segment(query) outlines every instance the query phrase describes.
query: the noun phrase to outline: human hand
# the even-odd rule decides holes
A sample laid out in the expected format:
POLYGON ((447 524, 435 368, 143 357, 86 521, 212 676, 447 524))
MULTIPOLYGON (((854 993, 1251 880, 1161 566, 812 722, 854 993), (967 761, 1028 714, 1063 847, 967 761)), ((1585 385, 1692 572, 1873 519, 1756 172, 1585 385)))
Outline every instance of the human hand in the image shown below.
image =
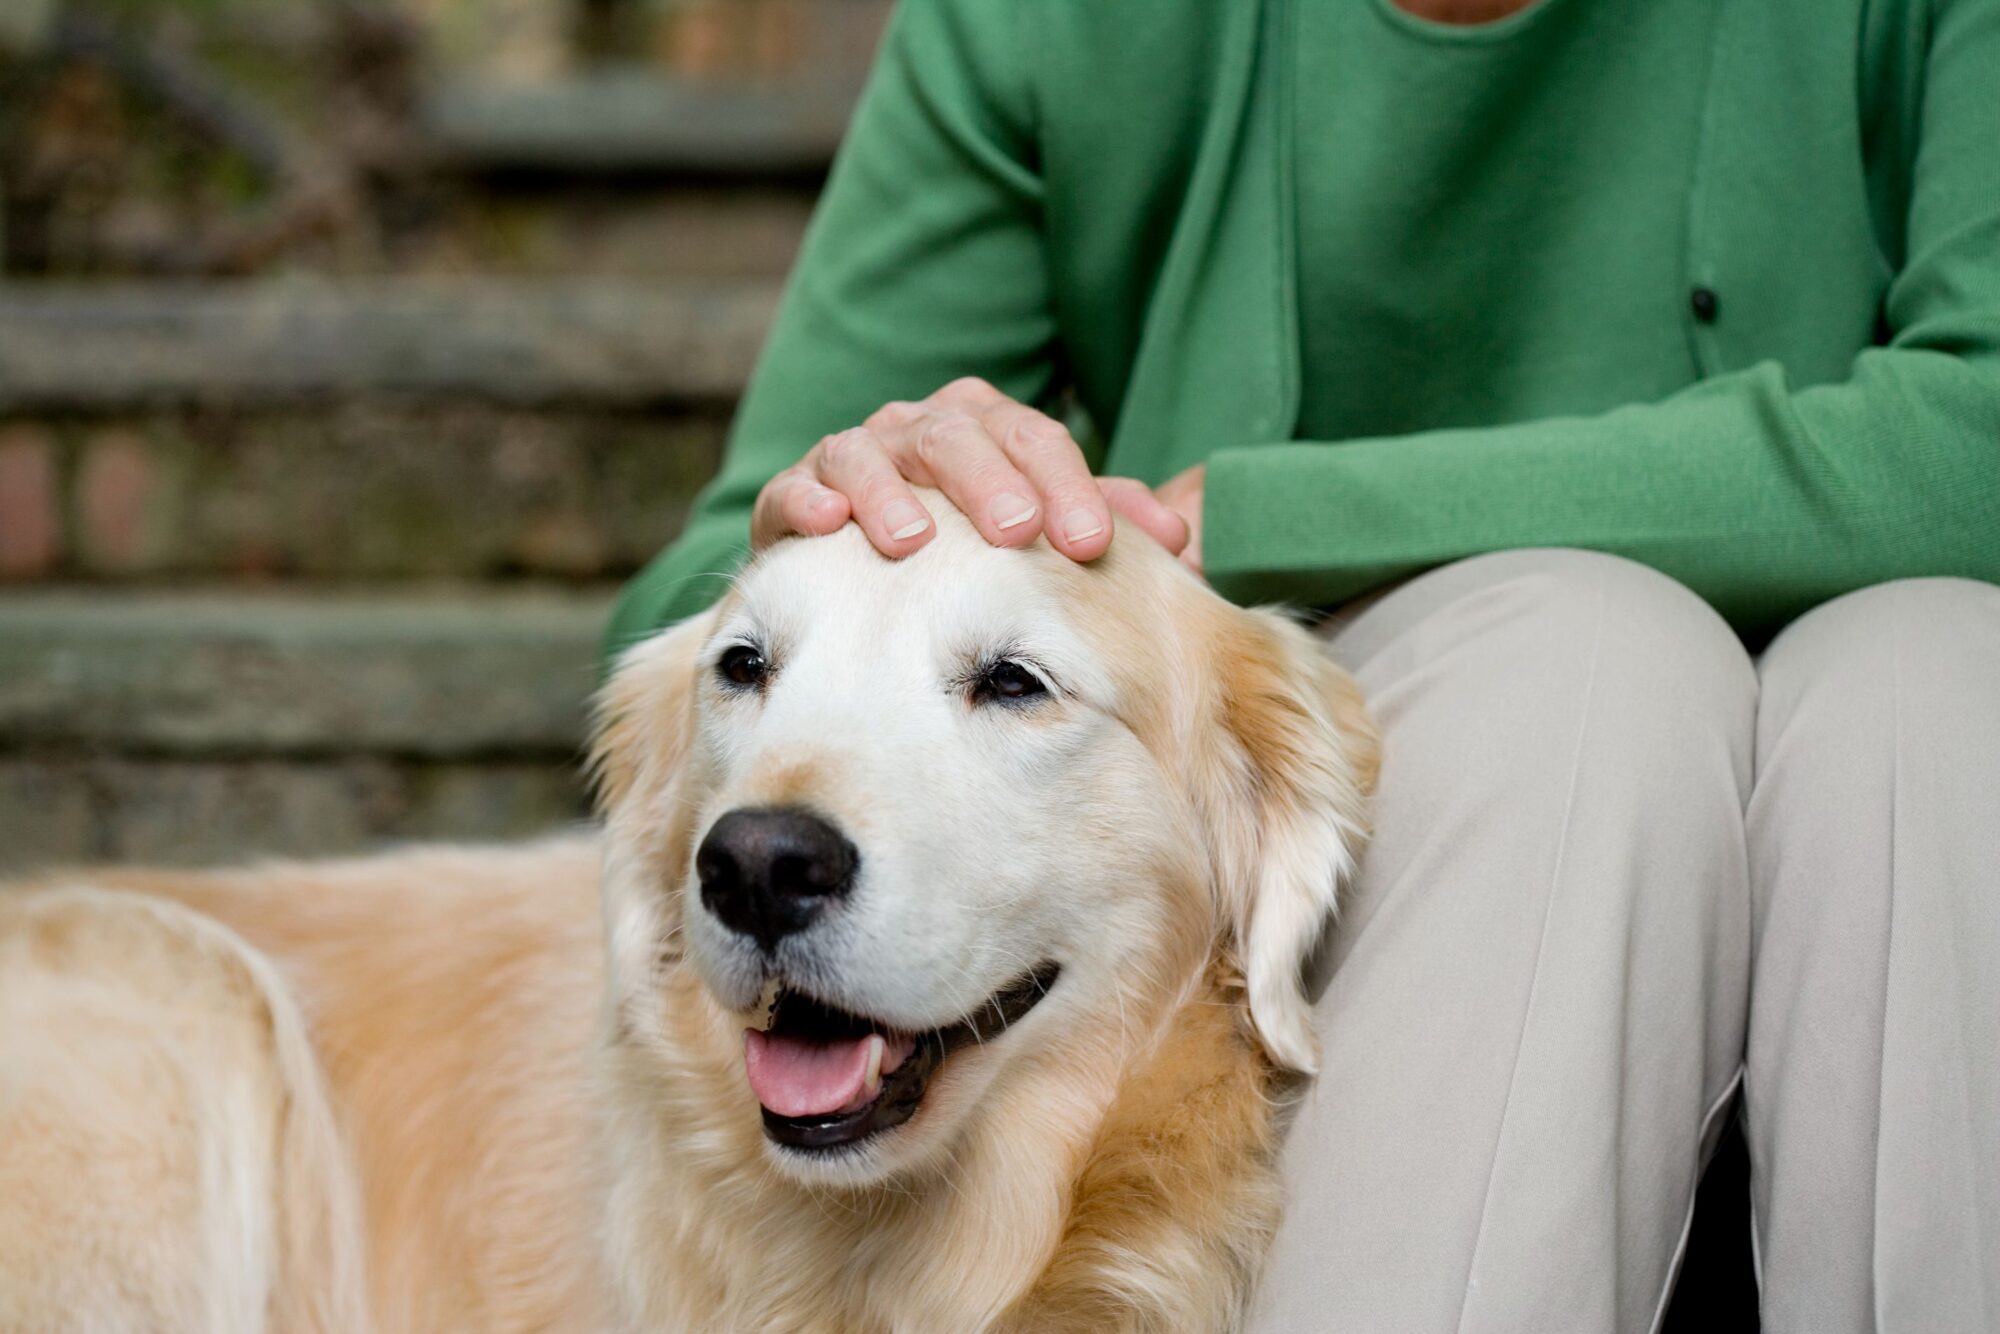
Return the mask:
POLYGON ((980 379, 956 380, 922 401, 889 403, 862 425, 824 438, 798 463, 776 475, 762 488, 752 512, 752 547, 761 548, 789 534, 828 534, 853 519, 885 556, 902 557, 922 548, 936 532, 934 522, 910 488, 920 485, 939 489, 996 546, 1023 547, 1045 533, 1052 547, 1078 562, 1096 558, 1109 546, 1114 511, 1176 554, 1186 545, 1189 526, 1142 483, 1132 478, 1094 478, 1076 441, 1058 421, 1013 400, 980 379))
POLYGON ((1198 575, 1204 574, 1202 559, 1202 518, 1205 490, 1205 464, 1196 464, 1168 480, 1154 494, 1160 504, 1183 522, 1186 534, 1185 544, 1178 550, 1179 560, 1198 575))

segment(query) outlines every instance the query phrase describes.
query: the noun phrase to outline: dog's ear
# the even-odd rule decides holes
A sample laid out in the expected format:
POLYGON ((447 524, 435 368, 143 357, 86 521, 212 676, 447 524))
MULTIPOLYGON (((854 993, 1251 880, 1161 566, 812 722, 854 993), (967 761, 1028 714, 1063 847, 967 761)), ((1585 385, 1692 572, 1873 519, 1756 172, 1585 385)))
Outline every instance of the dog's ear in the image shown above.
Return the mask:
POLYGON ((1203 758, 1201 782, 1225 924, 1232 934, 1244 973, 1252 1022, 1263 1045, 1280 1066, 1308 1073, 1317 1067, 1317 1049, 1302 970, 1336 908, 1338 889, 1351 872, 1367 836, 1367 796, 1372 792, 1379 760, 1379 737, 1354 681, 1305 630, 1276 612, 1230 613, 1231 628, 1213 639, 1221 739, 1203 758))
POLYGON ((626 649, 618 658, 608 680, 596 698, 589 761, 600 811, 610 815, 636 790, 653 788, 679 771, 691 737, 698 656, 715 624, 715 613, 708 610, 626 649))

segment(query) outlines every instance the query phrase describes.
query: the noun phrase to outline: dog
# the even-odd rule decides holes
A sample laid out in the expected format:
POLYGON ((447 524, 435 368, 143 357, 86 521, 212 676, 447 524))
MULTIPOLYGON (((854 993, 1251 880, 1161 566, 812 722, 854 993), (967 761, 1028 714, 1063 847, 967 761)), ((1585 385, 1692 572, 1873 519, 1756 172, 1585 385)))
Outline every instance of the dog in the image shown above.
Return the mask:
POLYGON ((0 1329, 13 1330, 637 1331, 797 1334, 1235 1330, 1281 1210, 1275 1162, 1281 1108, 1316 1062, 1303 970, 1364 840, 1378 741, 1356 686, 1304 630, 1277 613, 1234 609, 1136 531, 1088 566, 1038 547, 996 550, 940 501, 937 539, 901 562, 877 556, 858 530, 779 543, 749 563, 716 607, 626 651, 601 694, 593 753, 601 819, 597 829, 513 849, 415 848, 355 860, 199 873, 110 869, 45 877, 0 894, 0 1329))

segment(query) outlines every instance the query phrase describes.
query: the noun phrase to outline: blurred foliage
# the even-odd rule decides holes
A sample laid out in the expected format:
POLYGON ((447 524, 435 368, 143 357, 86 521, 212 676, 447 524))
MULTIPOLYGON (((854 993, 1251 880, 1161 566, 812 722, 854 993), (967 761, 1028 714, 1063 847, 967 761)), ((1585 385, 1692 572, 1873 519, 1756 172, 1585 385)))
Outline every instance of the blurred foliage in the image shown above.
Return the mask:
POLYGON ((0 0, 0 252, 0 276, 231 275, 294 268, 333 274, 534 262, 542 266, 579 217, 603 216, 605 191, 579 180, 529 206, 449 170, 435 158, 422 113, 428 91, 449 84, 532 85, 583 77, 604 66, 651 67, 667 78, 759 84, 859 82, 889 0, 0 0))
MULTIPOLYGON (((244 0, 99 0, 95 8, 108 15, 134 19, 143 19, 169 11, 188 17, 209 17, 246 8, 244 0)), ((282 5, 286 0, 272 0, 273 5, 282 5)))
POLYGON ((299 226, 297 200, 319 116, 332 106, 325 81, 311 72, 341 23, 333 7, 308 3, 247 5, 241 0, 93 0, 87 4, 57 3, 35 46, 0 57, 0 207, 4 207, 4 269, 10 273, 213 272, 248 268, 299 226))

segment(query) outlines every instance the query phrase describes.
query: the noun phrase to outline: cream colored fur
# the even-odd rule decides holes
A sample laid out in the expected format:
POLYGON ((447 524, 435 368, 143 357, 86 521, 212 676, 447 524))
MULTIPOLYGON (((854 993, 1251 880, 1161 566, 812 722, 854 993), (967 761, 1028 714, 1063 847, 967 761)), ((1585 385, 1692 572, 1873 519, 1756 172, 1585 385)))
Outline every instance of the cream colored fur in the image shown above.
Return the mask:
POLYGON ((1133 535, 1088 570, 1043 552, 994 553, 948 522, 930 573, 897 574, 851 545, 788 544, 760 563, 723 608, 634 650, 606 690, 599 746, 603 831, 512 849, 424 849, 323 866, 279 864, 214 874, 104 870, 0 892, 0 1330, 742 1331, 747 1334, 1234 1330, 1281 1205, 1273 1167, 1278 1102, 1314 1055, 1298 971, 1359 848, 1376 743, 1351 682, 1288 622, 1227 607, 1133 535), (800 1165, 766 1142, 742 1078, 742 1009, 703 980, 720 965, 688 925, 691 849, 718 807, 744 795, 810 802, 862 828, 863 858, 901 827, 861 756, 808 736, 762 751, 702 691, 721 620, 840 559, 861 583, 904 578, 895 606, 977 580, 1041 617, 1082 686, 1029 721, 977 721, 976 747, 1009 776, 1009 748, 1088 739, 1095 786, 1059 794, 1075 819, 1002 832, 1080 874, 1012 929, 1063 958, 1065 973, 1041 1008, 982 1048, 948 1057, 917 1115, 881 1148, 834 1167, 800 1165), (1120 936, 1077 945, 1051 925, 1064 912, 1098 913, 1120 936))
POLYGON ((25 896, 0 896, 0 1330, 201 1330, 240 1334, 272 1327, 329 1334, 368 1327, 361 1263, 362 1221, 354 1175, 298 1005, 269 962, 221 925, 167 901, 73 886, 25 896))

